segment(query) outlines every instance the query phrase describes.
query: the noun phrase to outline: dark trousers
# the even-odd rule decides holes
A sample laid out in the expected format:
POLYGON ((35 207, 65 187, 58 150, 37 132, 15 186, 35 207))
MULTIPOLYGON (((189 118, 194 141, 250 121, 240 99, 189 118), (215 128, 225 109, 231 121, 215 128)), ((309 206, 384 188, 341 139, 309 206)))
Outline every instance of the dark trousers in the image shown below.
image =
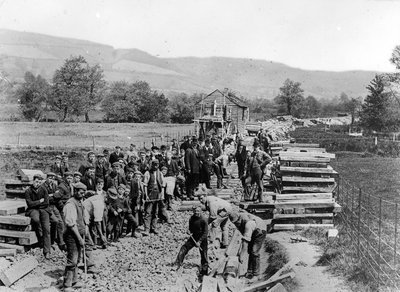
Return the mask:
MULTIPOLYGON (((208 245, 207 238, 200 243, 200 246, 201 250, 199 249, 200 254, 201 258, 201 268, 200 273, 204 275, 208 275, 208 258, 207 253, 208 249, 208 245)), ((186 255, 192 248, 196 246, 193 239, 190 237, 181 248, 179 252, 177 257, 176 262, 179 266, 181 266, 186 255)))
POLYGON ((263 182, 262 177, 263 175, 262 170, 258 168, 255 168, 251 170, 251 184, 253 185, 254 183, 257 184, 258 196, 258 200, 261 202, 263 199, 262 195, 263 189, 263 182))
POLYGON ((164 200, 159 200, 157 203, 158 213, 158 217, 161 221, 168 222, 170 221, 169 216, 167 210, 166 204, 164 200))
POLYGON ((265 241, 266 235, 267 232, 261 230, 257 228, 253 232, 251 240, 248 245, 249 260, 248 263, 248 272, 253 274, 257 276, 258 275, 260 274, 260 250, 264 241, 265 241))
POLYGON ((127 224, 126 233, 127 234, 130 232, 132 232, 132 236, 133 236, 135 231, 138 226, 138 222, 135 215, 130 213, 126 213, 128 214, 125 214, 125 219, 127 220, 127 224))
POLYGON ((54 206, 50 206, 52 213, 51 211, 50 220, 51 226, 50 230, 51 236, 51 244, 55 243, 56 241, 59 246, 65 245, 63 237, 64 231, 64 224, 63 219, 58 209, 54 206))
POLYGON ((157 216, 158 205, 158 201, 152 201, 150 202, 145 202, 144 209, 145 207, 144 226, 146 231, 151 230, 156 230, 157 216))
POLYGON ((211 189, 210 182, 210 173, 208 167, 207 162, 205 162, 201 165, 200 170, 199 179, 200 183, 204 183, 206 186, 206 188, 211 189))
MULTIPOLYGON (((78 281, 78 273, 77 266, 83 250, 75 236, 71 230, 67 230, 64 235, 64 240, 66 245, 67 253, 67 259, 65 271, 64 276, 64 287, 70 287, 78 281)), ((85 237, 85 243, 86 263, 88 268, 94 266, 91 256, 91 252, 92 248, 88 241, 88 237, 85 237)))
POLYGON ((50 253, 51 242, 50 235, 50 214, 48 210, 42 209, 32 209, 27 212, 27 217, 28 215, 31 219, 31 224, 33 228, 36 233, 39 243, 39 244, 43 246, 43 250, 44 254, 46 254, 50 253))
POLYGON ((213 169, 215 174, 217 178, 217 187, 218 189, 222 187, 223 176, 222 165, 221 165, 218 163, 214 163, 213 165, 213 169))
POLYGON ((118 240, 120 236, 123 223, 123 217, 122 217, 119 215, 115 216, 112 212, 110 212, 108 217, 107 230, 107 235, 111 237, 112 237, 113 240, 118 240))
POLYGON ((187 174, 186 183, 186 189, 187 195, 189 198, 193 198, 194 196, 195 189, 198 187, 199 183, 199 173, 189 173, 191 174, 187 174))

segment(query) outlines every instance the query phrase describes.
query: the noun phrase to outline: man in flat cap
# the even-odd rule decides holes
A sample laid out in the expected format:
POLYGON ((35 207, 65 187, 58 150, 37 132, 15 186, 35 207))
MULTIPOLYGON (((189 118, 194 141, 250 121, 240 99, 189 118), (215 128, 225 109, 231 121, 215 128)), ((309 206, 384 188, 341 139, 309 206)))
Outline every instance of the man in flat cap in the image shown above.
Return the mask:
POLYGON ((57 190, 54 194, 53 199, 54 197, 54 202, 60 212, 62 212, 63 208, 65 204, 73 195, 73 185, 72 187, 73 179, 73 173, 71 172, 67 172, 65 173, 64 174, 64 178, 59 184, 57 190))
POLYGON ((43 178, 39 175, 34 175, 32 184, 25 192, 25 198, 27 205, 26 216, 30 216, 32 226, 35 231, 40 244, 43 248, 44 258, 49 259, 50 257, 50 248, 51 244, 50 235, 50 219, 49 202, 49 198, 48 194, 44 189, 40 187, 42 183, 43 178))
MULTIPOLYGON (((144 207, 145 191, 144 186, 142 180, 143 175, 140 171, 136 170, 132 179, 130 183, 130 193, 129 195, 132 213, 136 220, 138 224, 138 225, 142 225, 144 221, 144 215, 143 217, 144 207)), ((133 232, 132 232, 132 236, 138 236, 133 232)))
POLYGON ((194 199, 194 192, 197 187, 199 183, 200 165, 198 146, 198 141, 196 137, 193 137, 191 145, 186 149, 185 154, 185 169, 187 178, 186 183, 186 189, 187 195, 190 199, 194 199))
POLYGON ((94 152, 93 151, 89 151, 87 155, 87 161, 85 162, 79 167, 78 171, 84 176, 89 167, 95 167, 95 163, 96 157, 94 152))
POLYGON ((58 181, 61 181, 63 177, 64 173, 61 163, 62 161, 62 157, 61 155, 57 155, 56 154, 54 163, 51 165, 50 170, 51 172, 55 173, 58 181))
MULTIPOLYGON (((157 216, 157 211, 160 206, 160 202, 162 202, 164 198, 164 190, 165 184, 163 175, 159 169, 159 164, 158 160, 153 160, 151 163, 151 169, 144 174, 144 179, 143 183, 145 192, 145 223, 144 221, 145 229, 142 235, 146 236, 150 233, 159 234, 156 228, 157 216)), ((170 221, 166 213, 164 205, 164 210, 161 210, 162 214, 164 218, 159 218, 162 220, 170 221)))
POLYGON ((119 162, 114 162, 112 165, 112 169, 110 173, 107 176, 105 181, 105 185, 104 189, 107 190, 111 187, 115 187, 117 189, 120 184, 122 184, 126 185, 126 179, 120 173, 120 168, 121 166, 119 162))
POLYGON ((96 189, 95 171, 95 167, 93 166, 89 166, 86 171, 85 175, 82 176, 81 182, 86 185, 88 191, 95 191, 96 189))
POLYGON ((95 165, 95 177, 98 178, 105 180, 108 173, 108 168, 106 165, 106 161, 105 156, 103 153, 99 153, 97 156, 96 162, 95 165))
POLYGON ((43 191, 47 193, 49 198, 50 225, 50 230, 51 244, 57 243, 60 249, 61 250, 65 250, 65 245, 63 237, 64 229, 64 225, 62 217, 60 212, 55 205, 54 194, 57 190, 56 181, 56 173, 49 172, 46 176, 46 180, 40 187, 43 191))
POLYGON ((113 165, 113 163, 118 162, 120 158, 124 159, 124 155, 121 151, 121 147, 120 146, 116 146, 114 152, 110 154, 109 161, 110 165, 113 165))

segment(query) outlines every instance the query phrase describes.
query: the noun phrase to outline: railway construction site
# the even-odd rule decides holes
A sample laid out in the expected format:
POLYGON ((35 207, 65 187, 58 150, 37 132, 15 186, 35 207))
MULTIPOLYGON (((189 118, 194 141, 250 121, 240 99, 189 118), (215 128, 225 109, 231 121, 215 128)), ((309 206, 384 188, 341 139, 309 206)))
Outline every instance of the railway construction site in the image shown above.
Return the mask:
MULTIPOLYGON (((193 206, 204 206, 197 200, 175 200, 170 211, 171 225, 160 224, 158 234, 140 238, 122 237, 119 242, 111 243, 107 248, 93 251, 100 273, 92 275, 80 272, 85 284, 83 291, 323 291, 353 291, 342 277, 327 272, 327 267, 318 263, 321 256, 321 250, 314 244, 315 240, 305 237, 304 230, 318 230, 318 235, 333 244, 339 237, 335 224, 337 216, 342 210, 342 206, 337 202, 339 175, 330 164, 336 157, 315 143, 289 143, 289 132, 280 129, 292 129, 292 121, 275 121, 272 135, 282 138, 271 143, 272 162, 268 165, 264 179, 262 202, 255 202, 256 190, 251 188, 245 192, 238 174, 237 164, 233 160, 227 167, 227 175, 223 181, 223 188, 217 189, 217 178, 213 176, 211 182, 212 191, 201 186, 195 191, 195 196, 203 195, 216 196, 230 202, 236 212, 254 214, 266 222, 269 231, 261 249, 260 276, 249 279, 245 277, 249 258, 238 260, 242 242, 242 234, 229 222, 229 244, 222 250, 218 244, 210 244, 208 248, 209 268, 207 275, 199 279, 199 254, 196 248, 190 251, 181 268, 177 271, 171 267, 181 246, 188 237, 187 229, 193 206), (276 125, 283 122, 282 128, 276 125)), ((38 160, 43 166, 50 162, 58 150, 44 151, 40 150, 19 151, 3 150, 2 157, 6 158, 1 171, 7 170, 7 180, 3 180, 5 199, 0 202, 1 225, 0 234, 4 243, 0 243, 0 252, 2 256, 0 280, 11 291, 57 291, 62 285, 66 255, 56 247, 52 247, 52 258, 46 261, 39 248, 35 248, 36 236, 29 225, 29 218, 23 215, 27 205, 23 199, 25 188, 30 185, 34 174, 38 172, 38 160)), ((70 160, 70 165, 77 166, 86 153, 73 151, 70 160)), ((246 136, 243 143, 251 149, 255 137, 246 136)))

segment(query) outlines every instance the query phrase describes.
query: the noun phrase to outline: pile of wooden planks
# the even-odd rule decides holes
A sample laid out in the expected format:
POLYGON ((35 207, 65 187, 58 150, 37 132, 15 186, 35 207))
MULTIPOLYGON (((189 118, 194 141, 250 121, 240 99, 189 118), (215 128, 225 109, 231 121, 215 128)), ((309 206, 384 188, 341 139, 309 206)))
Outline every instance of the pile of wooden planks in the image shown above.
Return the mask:
POLYGON ((283 150, 279 153, 280 167, 280 171, 282 179, 282 192, 274 195, 274 230, 287 230, 300 229, 313 226, 330 228, 333 227, 333 221, 334 213, 342 211, 340 207, 335 201, 333 196, 333 192, 336 186, 335 178, 337 177, 337 172, 333 170, 329 164, 331 159, 335 158, 335 154, 327 153, 324 148, 320 148, 318 144, 285 144, 283 150))
POLYGON ((45 178, 45 174, 40 170, 22 169, 20 169, 17 174, 17 178, 15 179, 11 179, 5 180, 5 190, 6 198, 11 199, 19 198, 20 199, 24 199, 25 197, 25 191, 28 187, 32 185, 33 177, 34 175, 38 174, 45 178))

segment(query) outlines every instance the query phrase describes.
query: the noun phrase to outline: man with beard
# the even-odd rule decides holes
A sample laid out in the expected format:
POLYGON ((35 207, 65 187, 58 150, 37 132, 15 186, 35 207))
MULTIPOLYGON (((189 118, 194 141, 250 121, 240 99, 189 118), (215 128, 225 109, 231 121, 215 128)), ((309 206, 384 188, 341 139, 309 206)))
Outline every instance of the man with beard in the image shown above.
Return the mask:
POLYGON ((43 248, 44 258, 49 259, 50 257, 50 248, 51 244, 50 235, 50 221, 49 200, 48 193, 42 188, 40 188, 42 181, 42 177, 39 175, 34 175, 32 184, 25 192, 25 198, 27 205, 26 216, 31 217, 31 223, 33 228, 36 233, 39 243, 43 248))
POLYGON ((82 164, 79 168, 78 171, 84 176, 89 167, 95 167, 95 157, 96 157, 94 152, 92 151, 90 151, 87 155, 87 161, 82 164))
POLYGON ((120 168, 120 163, 118 162, 114 162, 112 165, 112 170, 108 176, 106 178, 105 184, 105 188, 103 189, 107 190, 112 187, 113 187, 116 189, 118 188, 120 184, 122 184, 126 185, 126 178, 121 175, 119 170, 120 168))
POLYGON ((96 190, 95 171, 95 167, 93 166, 89 166, 84 176, 82 177, 81 182, 86 185, 88 191, 94 191, 96 190))
POLYGON ((141 151, 140 154, 140 159, 138 160, 137 161, 139 169, 139 171, 143 174, 147 171, 148 171, 150 167, 149 166, 149 162, 146 156, 146 152, 145 151, 141 151))

